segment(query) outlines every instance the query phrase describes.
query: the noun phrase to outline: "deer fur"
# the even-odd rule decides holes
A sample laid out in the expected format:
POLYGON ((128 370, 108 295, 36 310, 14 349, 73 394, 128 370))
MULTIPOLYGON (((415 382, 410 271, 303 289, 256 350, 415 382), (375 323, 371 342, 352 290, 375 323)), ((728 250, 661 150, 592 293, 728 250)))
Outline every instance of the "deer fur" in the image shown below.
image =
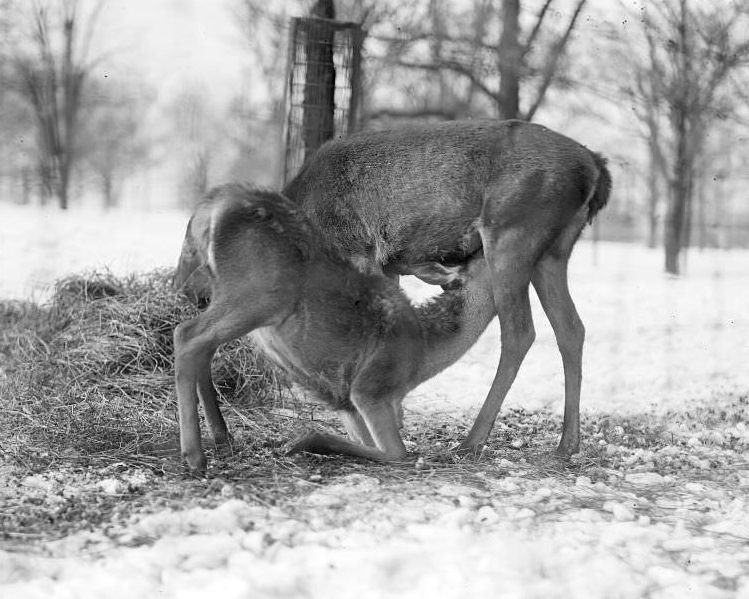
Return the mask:
MULTIPOLYGON (((500 319, 501 339, 500 361, 490 391, 460 451, 473 454, 483 447, 522 362, 535 337, 529 302, 529 288, 532 283, 556 336, 565 374, 565 406, 562 436, 557 451, 564 456, 579 451, 579 410, 585 330, 568 289, 567 266, 571 252, 582 230, 607 203, 612 183, 604 158, 571 139, 542 126, 519 121, 473 120, 406 127, 387 131, 363 132, 326 143, 306 161, 297 176, 284 187, 283 194, 296 204, 320 233, 319 240, 332 254, 346 257, 362 271, 390 275, 413 274, 433 284, 441 279, 419 265, 457 265, 481 248, 488 268, 495 311, 500 319)), ((210 296, 210 282, 206 271, 188 250, 195 242, 187 238, 175 281, 197 300, 210 296)))
POLYGON ((540 125, 514 120, 468 120, 363 132, 324 144, 303 166, 297 176, 282 191, 307 214, 331 250, 352 260, 360 269, 394 275, 414 273, 411 265, 430 262, 457 263, 482 247, 492 281, 492 292, 501 330, 500 359, 492 386, 469 434, 458 450, 463 453, 476 453, 483 447, 523 360, 535 337, 529 301, 529 288, 532 283, 555 333, 565 373, 564 425, 557 452, 565 456, 579 451, 579 410, 585 328, 575 308, 568 287, 567 266, 573 247, 584 227, 607 204, 612 182, 605 159, 577 142, 540 125))

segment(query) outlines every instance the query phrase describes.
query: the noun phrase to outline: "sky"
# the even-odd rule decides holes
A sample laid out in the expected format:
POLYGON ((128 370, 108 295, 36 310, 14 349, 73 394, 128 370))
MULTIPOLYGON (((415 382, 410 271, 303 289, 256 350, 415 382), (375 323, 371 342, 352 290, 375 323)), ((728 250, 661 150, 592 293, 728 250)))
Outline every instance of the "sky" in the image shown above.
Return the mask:
POLYGON ((242 46, 241 31, 232 12, 233 0, 108 0, 102 19, 101 34, 93 41, 97 52, 111 53, 112 61, 106 60, 108 69, 114 64, 125 71, 134 71, 156 88, 161 96, 169 96, 187 85, 205 85, 218 97, 225 99, 235 94, 242 84, 248 64, 247 52, 242 46))

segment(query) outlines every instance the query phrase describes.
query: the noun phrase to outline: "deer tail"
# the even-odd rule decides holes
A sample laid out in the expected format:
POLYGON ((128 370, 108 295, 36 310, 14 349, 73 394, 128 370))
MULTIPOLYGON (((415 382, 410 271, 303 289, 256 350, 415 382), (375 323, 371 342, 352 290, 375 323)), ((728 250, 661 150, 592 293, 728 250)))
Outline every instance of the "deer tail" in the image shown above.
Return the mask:
POLYGON ((601 155, 597 153, 593 153, 593 157, 598 171, 598 176, 592 196, 588 204, 589 211, 588 216, 588 222, 590 223, 598 212, 605 207, 609 199, 612 185, 612 178, 607 166, 607 160, 601 155))

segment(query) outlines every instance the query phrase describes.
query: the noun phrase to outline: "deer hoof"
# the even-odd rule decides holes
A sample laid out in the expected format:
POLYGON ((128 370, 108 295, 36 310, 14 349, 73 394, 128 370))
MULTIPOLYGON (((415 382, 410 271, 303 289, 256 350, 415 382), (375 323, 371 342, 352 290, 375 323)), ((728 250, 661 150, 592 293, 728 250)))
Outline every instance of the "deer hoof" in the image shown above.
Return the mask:
POLYGON ((459 456, 464 457, 471 457, 475 458, 479 457, 482 452, 484 448, 483 443, 478 445, 470 444, 466 441, 464 441, 454 450, 459 456))
POLYGON ((204 475, 207 468, 207 461, 205 456, 202 452, 195 454, 183 454, 183 457, 191 474, 198 475, 204 475))
POLYGON ((214 442, 216 446, 221 447, 231 447, 233 443, 233 436, 227 431, 225 431, 214 435, 214 442))
POLYGON ((579 453, 579 441, 576 443, 566 443, 562 440, 556 450, 557 456, 567 458, 574 454, 579 453))

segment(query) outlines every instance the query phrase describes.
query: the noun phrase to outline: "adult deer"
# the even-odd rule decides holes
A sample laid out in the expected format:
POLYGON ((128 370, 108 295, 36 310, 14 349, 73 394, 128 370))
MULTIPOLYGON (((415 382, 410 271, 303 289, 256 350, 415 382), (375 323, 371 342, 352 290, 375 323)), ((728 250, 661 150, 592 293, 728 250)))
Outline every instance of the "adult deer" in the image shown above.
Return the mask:
POLYGON ((398 428, 399 407, 407 392, 456 361, 474 343, 495 315, 489 271, 480 252, 461 265, 450 267, 435 263, 416 266, 417 273, 451 288, 430 303, 414 308, 395 282, 380 274, 364 274, 350 263, 327 251, 316 228, 294 203, 277 193, 259 191, 240 185, 227 185, 213 190, 187 225, 191 251, 207 268, 211 286, 211 301, 206 311, 175 328, 175 374, 179 408, 182 453, 192 471, 203 471, 207 462, 201 447, 197 405, 199 397, 214 439, 221 444, 229 439, 211 378, 210 361, 218 345, 249 333, 258 347, 290 373, 297 382, 339 412, 350 438, 313 433, 296 443, 291 450, 352 455, 382 461, 401 460, 406 453, 398 428))
MULTIPOLYGON (((569 293, 567 277, 568 259, 583 228, 608 201, 612 181, 604 158, 572 140, 539 125, 516 121, 474 120, 402 128, 394 131, 364 132, 322 145, 283 191, 321 231, 324 244, 336 254, 346 256, 362 270, 390 274, 413 274, 428 279, 416 267, 426 263, 459 263, 482 246, 490 274, 493 299, 501 330, 500 360, 492 386, 472 428, 458 451, 475 453, 485 444, 504 400, 535 337, 529 301, 529 287, 532 283, 555 333, 565 375, 565 401, 563 431, 557 451, 564 456, 579 451, 579 414, 584 328, 569 293)), ((201 280, 200 264, 187 238, 176 278, 197 296, 208 295, 207 279, 201 280)))

